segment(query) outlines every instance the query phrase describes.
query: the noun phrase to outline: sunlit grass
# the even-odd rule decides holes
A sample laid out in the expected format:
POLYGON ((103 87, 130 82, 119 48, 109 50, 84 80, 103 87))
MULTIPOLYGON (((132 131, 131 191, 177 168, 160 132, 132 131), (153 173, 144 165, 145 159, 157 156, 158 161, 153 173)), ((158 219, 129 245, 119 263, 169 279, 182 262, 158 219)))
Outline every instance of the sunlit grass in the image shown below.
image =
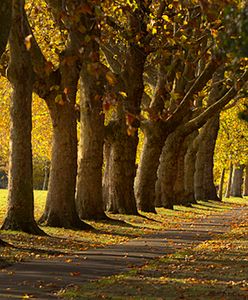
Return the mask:
POLYGON ((194 248, 187 248, 176 253, 167 255, 160 259, 156 259, 143 266, 134 268, 133 270, 124 274, 113 276, 100 280, 85 284, 80 287, 65 290, 59 294, 66 299, 79 299, 83 300, 104 299, 154 300, 165 299, 172 300, 183 299, 187 300, 196 299, 248 299, 248 287, 247 276, 248 262, 247 258, 248 248, 248 222, 246 219, 244 222, 236 224, 231 232, 217 236, 212 240, 200 244, 194 248))
MULTIPOLYGON (((20 251, 16 258, 21 259, 31 256, 51 255, 52 251, 59 251, 65 253, 72 253, 84 250, 91 247, 103 247, 107 245, 125 242, 131 239, 139 237, 145 234, 156 233, 167 229, 180 227, 180 223, 191 223, 195 219, 204 216, 213 215, 243 204, 248 204, 246 199, 232 198, 224 202, 209 201, 207 202, 200 201, 191 207, 175 206, 174 210, 170 210, 162 208, 157 208, 157 214, 151 213, 140 213, 140 216, 124 215, 117 214, 115 215, 108 214, 113 221, 94 221, 88 222, 96 229, 92 231, 73 230, 58 228, 46 227, 42 226, 42 229, 50 236, 46 237, 41 237, 31 236, 25 233, 2 231, 1 235, 4 240, 21 248, 33 248, 29 251, 20 251), (51 250, 48 254, 44 253, 38 255, 35 249, 40 249, 45 251, 47 249, 51 250)), ((34 191, 35 207, 34 213, 37 221, 42 214, 45 206, 47 191, 34 191)), ((7 190, 0 190, 0 225, 3 221, 7 208, 7 190)), ((13 250, 7 249, 5 255, 13 250)))

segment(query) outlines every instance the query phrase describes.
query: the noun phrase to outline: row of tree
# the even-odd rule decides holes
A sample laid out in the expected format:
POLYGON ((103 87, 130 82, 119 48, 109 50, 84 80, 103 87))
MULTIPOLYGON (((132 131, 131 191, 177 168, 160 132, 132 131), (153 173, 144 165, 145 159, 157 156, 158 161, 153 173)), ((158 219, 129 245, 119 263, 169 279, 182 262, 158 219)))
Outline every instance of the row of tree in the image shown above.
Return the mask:
POLYGON ((241 1, 184 1, 174 0, 168 1, 138 0, 128 1, 70 0, 66 1, 40 0, 32 6, 28 0, 12 0, 12 8, 3 6, 9 11, 4 22, 6 29, 12 22, 9 41, 10 57, 7 69, 7 75, 13 90, 11 101, 11 135, 9 181, 8 211, 2 228, 26 231, 30 233, 42 234, 33 217, 32 147, 31 142, 32 118, 31 108, 33 91, 46 102, 52 122, 53 132, 51 167, 46 207, 40 222, 50 226, 86 229, 91 227, 81 219, 107 219, 105 211, 116 213, 138 214, 138 210, 155 213, 155 205, 170 208, 175 204, 191 204, 197 200, 218 199, 213 178, 213 156, 219 125, 219 116, 221 109, 241 95, 248 78, 247 63, 241 45, 246 42, 241 33, 247 12, 241 1), (139 129, 143 130, 144 140, 140 161, 137 168, 136 162, 139 129), (50 52, 44 48, 41 32, 51 32, 44 40, 51 41, 56 34, 57 38, 50 52), (80 110, 80 142, 77 146, 77 126, 78 110, 80 110), (77 105, 77 93, 81 101, 77 105))

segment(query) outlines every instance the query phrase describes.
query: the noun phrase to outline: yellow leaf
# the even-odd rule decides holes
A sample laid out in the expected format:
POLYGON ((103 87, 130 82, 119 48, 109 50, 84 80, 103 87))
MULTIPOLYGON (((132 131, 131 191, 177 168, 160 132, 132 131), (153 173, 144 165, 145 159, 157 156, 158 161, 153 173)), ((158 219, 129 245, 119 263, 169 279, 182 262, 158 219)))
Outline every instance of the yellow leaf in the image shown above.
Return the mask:
POLYGON ((109 84, 113 86, 114 85, 118 82, 117 81, 115 75, 110 71, 109 70, 106 74, 106 78, 109 84))
POLYGON ((126 98, 127 96, 126 92, 122 91, 120 91, 119 94, 124 97, 126 98))
POLYGON ((170 22, 171 21, 169 17, 167 15, 163 15, 162 17, 164 21, 165 20, 166 22, 170 22))
POLYGON ((152 29, 152 33, 154 36, 157 32, 157 30, 154 26, 152 29))
POLYGON ((29 51, 31 47, 31 43, 32 35, 31 34, 29 35, 25 38, 25 45, 27 50, 29 51))

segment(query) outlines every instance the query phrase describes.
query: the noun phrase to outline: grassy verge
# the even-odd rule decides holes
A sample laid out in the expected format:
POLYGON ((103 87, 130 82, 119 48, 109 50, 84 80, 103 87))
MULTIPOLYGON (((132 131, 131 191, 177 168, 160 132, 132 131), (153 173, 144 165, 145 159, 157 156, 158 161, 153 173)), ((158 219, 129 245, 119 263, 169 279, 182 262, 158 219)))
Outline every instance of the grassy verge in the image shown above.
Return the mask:
MULTIPOLYGON (((72 254, 76 251, 80 251, 94 247, 103 247, 107 245, 121 243, 133 238, 137 238, 146 233, 152 233, 167 229, 180 227, 180 222, 189 223, 197 218, 215 214, 231 209, 236 206, 247 205, 248 199, 232 199, 227 202, 216 202, 212 201, 206 202, 200 202, 192 207, 175 206, 175 210, 168 210, 159 208, 157 214, 153 214, 145 213, 140 216, 110 215, 112 221, 89 222, 96 229, 88 232, 82 231, 68 230, 59 228, 41 227, 50 236, 44 237, 39 237, 17 232, 1 231, 1 238, 17 247, 17 249, 9 248, 5 248, 1 249, 0 258, 11 260, 20 260, 34 258, 47 257, 51 258, 55 256, 66 254, 72 254)), ((35 216, 37 220, 40 217, 44 209, 45 203, 46 192, 42 191, 35 191, 35 216)), ((2 223, 6 210, 6 206, 7 190, 0 190, 0 224, 2 223)))
POLYGON ((167 299, 165 300, 192 299, 202 300, 217 299, 230 300, 239 299, 243 300, 248 299, 248 284, 247 280, 248 260, 248 220, 233 227, 232 231, 226 234, 220 236, 216 236, 213 240, 205 242, 192 249, 188 249, 164 257, 146 265, 135 269, 125 274, 109 277, 102 280, 92 282, 79 287, 61 292, 61 297, 68 299, 79 299, 83 300, 104 299, 152 300, 167 299))

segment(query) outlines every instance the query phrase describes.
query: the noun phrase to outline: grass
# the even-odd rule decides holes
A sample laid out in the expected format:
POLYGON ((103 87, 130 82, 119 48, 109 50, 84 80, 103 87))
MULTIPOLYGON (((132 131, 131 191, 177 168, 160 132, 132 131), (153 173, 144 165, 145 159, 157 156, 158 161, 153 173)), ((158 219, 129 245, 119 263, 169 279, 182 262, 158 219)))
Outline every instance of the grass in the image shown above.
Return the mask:
MULTIPOLYGON (((143 213, 139 216, 115 215, 108 215, 114 220, 110 222, 108 221, 88 222, 96 229, 92 231, 78 231, 59 228, 41 227, 49 236, 45 237, 32 236, 24 233, 7 231, 1 231, 1 238, 17 247, 17 249, 9 248, 3 248, 0 257, 0 266, 1 264, 1 258, 7 259, 13 261, 33 258, 38 259, 41 257, 48 257, 50 258, 65 254, 70 254, 90 248, 94 247, 103 247, 107 245, 121 243, 133 238, 137 238, 147 233, 153 233, 170 228, 175 228, 180 227, 180 223, 190 223, 195 219, 204 216, 216 214, 233 208, 234 206, 247 205, 248 199, 230 199, 222 203, 213 201, 205 202, 200 202, 192 207, 175 206, 175 210, 169 210, 161 208, 157 209, 158 214, 147 213, 143 213)), ((41 215, 44 209, 46 195, 46 191, 35 191, 35 218, 38 219, 41 215)), ((0 225, 3 221, 7 207, 7 190, 0 190, 0 225)))
POLYGON ((95 281, 73 289, 68 289, 60 293, 61 297, 68 299, 88 300, 92 299, 105 299, 152 300, 167 299, 165 300, 192 299, 207 300, 214 299, 233 300, 238 299, 243 300, 248 299, 248 284, 247 280, 248 276, 248 259, 247 255, 248 251, 248 221, 234 226, 233 230, 226 234, 216 237, 212 240, 202 243, 192 249, 188 249, 172 254, 166 256, 141 267, 137 267, 131 271, 122 275, 112 276, 101 280, 95 281))

